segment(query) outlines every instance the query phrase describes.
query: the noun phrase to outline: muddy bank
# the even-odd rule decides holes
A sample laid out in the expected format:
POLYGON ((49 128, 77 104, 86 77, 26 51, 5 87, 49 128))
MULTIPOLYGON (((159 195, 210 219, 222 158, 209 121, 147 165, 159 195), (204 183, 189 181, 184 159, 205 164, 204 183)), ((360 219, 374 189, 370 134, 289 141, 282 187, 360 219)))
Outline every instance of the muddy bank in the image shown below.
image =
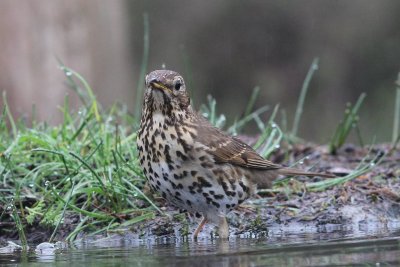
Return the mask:
MULTIPOLYGON (((331 155, 327 153, 327 148, 323 146, 301 145, 290 150, 288 154, 282 150, 276 151, 271 160, 277 162, 284 162, 290 165, 297 161, 301 160, 297 167, 307 169, 312 165, 312 170, 332 172, 339 176, 344 176, 352 172, 368 154, 372 158, 376 155, 385 155, 381 162, 370 171, 347 182, 322 191, 311 191, 306 187, 306 183, 325 181, 321 178, 298 177, 288 180, 278 181, 274 189, 260 192, 259 197, 251 199, 242 204, 238 209, 229 214, 228 219, 230 226, 230 237, 246 237, 269 236, 285 233, 320 233, 337 232, 343 234, 352 234, 356 235, 369 232, 378 233, 388 231, 395 231, 400 228, 400 150, 390 151, 390 145, 383 145, 375 146, 373 150, 347 145, 339 151, 337 155, 331 155)), ((171 237, 189 238, 200 219, 180 211, 170 206, 157 196, 153 195, 154 201, 165 213, 154 218, 127 228, 116 230, 107 234, 123 238, 144 239, 162 237, 166 238, 171 237)), ((53 230, 34 224, 25 229, 28 242, 37 244, 49 240, 53 230)), ((79 222, 79 215, 72 213, 68 213, 56 236, 55 241, 64 239, 76 226, 79 222)), ((214 226, 208 224, 201 233, 200 238, 216 237, 216 230, 214 226)), ((3 247, 10 240, 19 240, 16 232, 0 237, 0 243, 3 247)), ((85 233, 77 237, 81 238, 94 239, 85 233)), ((2 225, 2 227, 12 227, 12 225, 2 225)))

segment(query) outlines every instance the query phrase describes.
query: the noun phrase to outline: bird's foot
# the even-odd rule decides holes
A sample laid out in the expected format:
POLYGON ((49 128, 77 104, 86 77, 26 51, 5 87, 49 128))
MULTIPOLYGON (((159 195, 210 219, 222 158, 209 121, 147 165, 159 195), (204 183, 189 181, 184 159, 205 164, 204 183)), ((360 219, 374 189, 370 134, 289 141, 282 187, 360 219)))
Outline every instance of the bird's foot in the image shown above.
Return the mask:
POLYGON ((225 216, 221 216, 219 220, 218 230, 218 234, 221 239, 228 239, 229 235, 229 227, 225 216))
POLYGON ((197 227, 193 234, 193 239, 196 240, 197 240, 198 235, 202 229, 203 229, 205 224, 207 223, 207 220, 204 216, 202 220, 200 223, 197 227))

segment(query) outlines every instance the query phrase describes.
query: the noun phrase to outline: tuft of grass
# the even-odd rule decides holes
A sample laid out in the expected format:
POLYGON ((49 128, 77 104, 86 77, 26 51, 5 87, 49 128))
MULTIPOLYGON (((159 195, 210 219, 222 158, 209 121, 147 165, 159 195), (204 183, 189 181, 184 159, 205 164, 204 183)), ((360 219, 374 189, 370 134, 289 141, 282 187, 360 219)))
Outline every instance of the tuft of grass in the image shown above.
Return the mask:
POLYGON ((216 99, 214 98, 210 95, 208 95, 207 98, 207 104, 204 104, 200 106, 200 111, 203 116, 214 126, 219 128, 223 128, 226 122, 226 118, 224 114, 222 114, 218 115, 216 109, 216 99))
MULTIPOLYGON (((263 158, 268 158, 273 151, 280 148, 280 144, 283 139, 284 135, 282 131, 275 121, 279 109, 279 105, 276 105, 267 123, 264 123, 260 117, 260 114, 268 110, 269 106, 264 106, 256 110, 253 110, 254 104, 259 92, 259 87, 255 87, 250 98, 245 110, 243 117, 235 121, 233 125, 226 130, 236 136, 245 125, 252 121, 256 124, 260 132, 260 135, 254 145, 253 148, 257 150, 263 158)), ((224 114, 217 115, 216 108, 216 101, 212 96, 208 96, 207 106, 203 104, 200 108, 201 114, 210 121, 210 123, 219 128, 223 128, 226 122, 226 118, 224 114)))
POLYGON ((101 232, 126 227, 150 218, 162 211, 142 192, 145 180, 138 162, 136 147, 137 118, 131 117, 124 106, 115 106, 109 110, 104 110, 97 101, 90 86, 78 73, 67 67, 61 66, 70 87, 78 93, 84 106, 75 113, 69 110, 67 97, 61 110, 64 118, 62 124, 57 126, 49 126, 44 123, 35 123, 30 129, 21 122, 14 122, 4 97, 5 107, 0 118, 0 129, 2 129, 0 148, 0 180, 1 184, 0 205, 0 220, 12 226, 0 228, 0 234, 10 233, 17 229, 21 240, 25 242, 26 238, 23 226, 30 224, 40 224, 52 231, 50 241, 54 240, 65 219, 75 218, 79 222, 72 230, 68 238, 73 241, 83 230, 101 232))
POLYGON ((282 140, 284 135, 282 131, 279 126, 275 123, 275 119, 279 109, 279 105, 276 105, 268 121, 266 127, 258 117, 254 117, 261 131, 261 134, 257 141, 253 147, 254 149, 258 150, 259 154, 264 158, 268 158, 273 151, 280 148, 280 144, 282 140))
POLYGON ((336 152, 345 142, 352 129, 356 129, 358 138, 359 138, 361 145, 363 145, 359 129, 358 128, 358 123, 359 119, 358 112, 367 94, 362 93, 353 107, 352 103, 348 103, 344 114, 344 118, 342 120, 338 125, 331 140, 329 144, 329 149, 330 153, 335 154, 336 152))
POLYGON ((235 121, 229 128, 228 126, 227 132, 233 135, 237 135, 242 129, 242 128, 250 122, 255 121, 260 131, 264 131, 264 128, 263 124, 257 123, 257 122, 261 121, 260 115, 269 110, 270 108, 269 106, 265 105, 255 110, 248 115, 236 120, 235 121))
MULTIPOLYGON (((254 104, 257 97, 259 93, 259 87, 255 87, 252 92, 251 96, 247 105, 243 116, 235 121, 229 128, 228 126, 227 132, 233 135, 237 135, 245 125, 246 125, 250 122, 255 122, 261 132, 265 131, 265 126, 260 117, 261 114, 269 110, 269 106, 263 106, 253 111, 254 104)), ((216 107, 217 104, 216 99, 209 95, 207 97, 207 104, 202 104, 200 107, 200 112, 210 123, 216 127, 220 128, 224 128, 226 121, 226 116, 223 114, 218 114, 216 107)))

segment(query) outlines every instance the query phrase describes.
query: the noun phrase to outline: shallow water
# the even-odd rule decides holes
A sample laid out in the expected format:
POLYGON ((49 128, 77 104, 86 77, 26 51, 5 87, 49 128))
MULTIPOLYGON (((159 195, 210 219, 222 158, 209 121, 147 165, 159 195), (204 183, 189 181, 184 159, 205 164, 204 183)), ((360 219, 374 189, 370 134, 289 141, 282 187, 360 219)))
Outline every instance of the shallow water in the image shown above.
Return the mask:
POLYGON ((229 266, 363 266, 400 266, 400 232, 372 234, 357 237, 346 235, 342 233, 310 234, 293 234, 275 235, 262 238, 236 238, 228 241, 205 239, 196 242, 189 240, 180 240, 164 238, 144 240, 140 240, 127 236, 123 238, 116 236, 110 238, 94 240, 87 242, 79 242, 57 250, 41 251, 32 250, 27 253, 0 254, 0 266, 44 266, 48 264, 60 266, 161 266, 216 266, 220 267, 229 266))

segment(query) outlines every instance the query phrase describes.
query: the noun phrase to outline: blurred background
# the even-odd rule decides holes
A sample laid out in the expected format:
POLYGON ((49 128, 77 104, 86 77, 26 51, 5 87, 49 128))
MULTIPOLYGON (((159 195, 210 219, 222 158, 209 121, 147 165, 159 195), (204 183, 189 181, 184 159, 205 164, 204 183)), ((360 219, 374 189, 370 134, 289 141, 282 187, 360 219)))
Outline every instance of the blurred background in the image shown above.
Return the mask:
POLYGON ((106 107, 117 101, 127 105, 133 111, 143 55, 144 41, 144 13, 149 17, 149 59, 147 71, 164 67, 180 72, 185 77, 196 107, 205 102, 209 93, 216 98, 218 111, 226 115, 229 123, 244 112, 248 100, 254 87, 260 85, 260 95, 256 102, 257 107, 264 105, 273 106, 278 103, 286 111, 289 127, 292 122, 301 86, 314 57, 319 57, 319 68, 311 82, 299 131, 300 136, 312 141, 324 143, 329 140, 344 111, 347 102, 355 102, 362 91, 368 94, 360 113, 361 132, 366 142, 370 142, 375 135, 378 141, 390 141, 393 123, 395 84, 400 67, 400 0, 376 1, 372 0, 334 1, 307 0, 291 1, 244 1, 234 0, 202 1, 156 0, 150 1, 108 0, 38 0, 24 1, 2 0, 0 4, 0 90, 5 91, 13 113, 17 116, 31 117, 33 104, 38 118, 53 123, 61 122, 61 113, 58 108, 68 93, 74 108, 79 107, 79 101, 72 91, 64 85, 65 78, 58 66, 58 59, 81 74, 88 80, 101 103, 106 107))

